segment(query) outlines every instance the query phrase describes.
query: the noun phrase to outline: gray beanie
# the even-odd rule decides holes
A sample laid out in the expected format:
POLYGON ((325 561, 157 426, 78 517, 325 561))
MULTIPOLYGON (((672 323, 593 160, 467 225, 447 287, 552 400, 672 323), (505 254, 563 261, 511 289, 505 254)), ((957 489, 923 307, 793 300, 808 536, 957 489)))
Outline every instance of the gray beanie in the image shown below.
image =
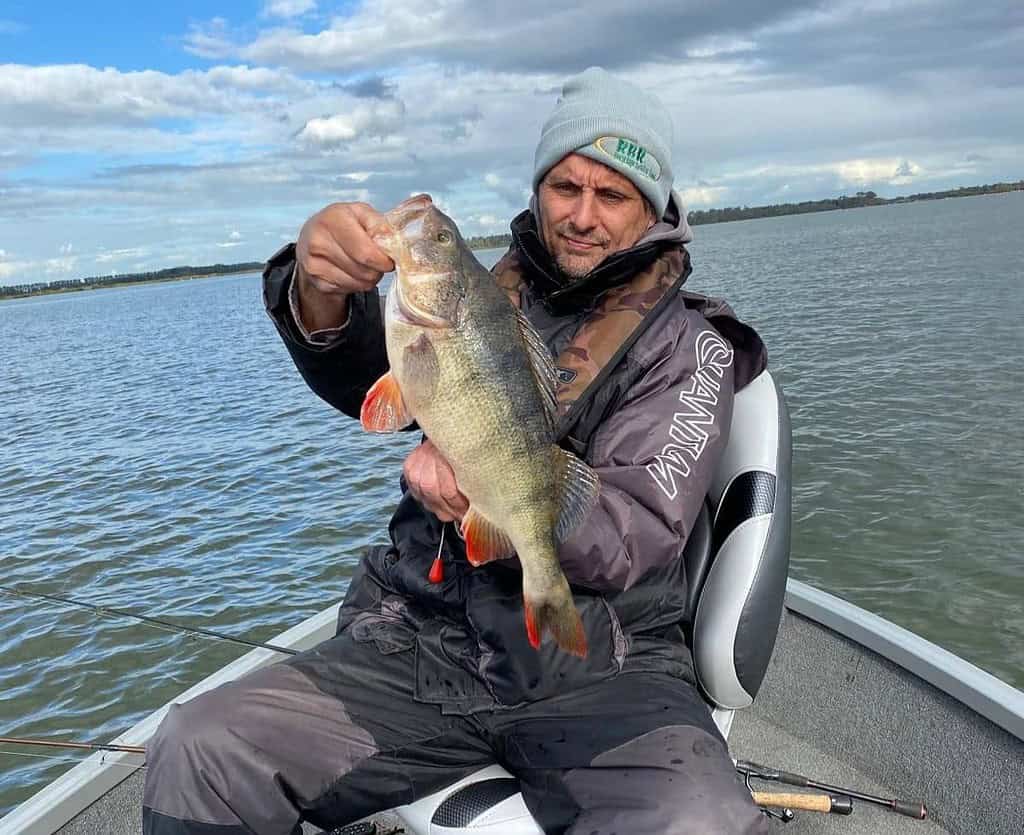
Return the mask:
POLYGON ((673 126, 667 109, 654 95, 597 67, 592 67, 565 82, 553 112, 544 125, 535 155, 533 186, 534 194, 548 171, 570 153, 575 152, 610 167, 629 179, 650 202, 659 220, 664 216, 672 186, 671 149, 673 141, 673 126))

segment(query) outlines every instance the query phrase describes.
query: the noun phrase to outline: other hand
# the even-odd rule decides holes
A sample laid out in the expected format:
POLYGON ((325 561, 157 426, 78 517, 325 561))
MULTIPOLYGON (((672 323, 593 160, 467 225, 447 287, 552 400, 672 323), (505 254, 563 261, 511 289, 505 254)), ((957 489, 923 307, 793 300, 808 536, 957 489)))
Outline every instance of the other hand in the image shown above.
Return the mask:
POLYGON ((328 206, 308 219, 301 229, 296 246, 298 297, 303 323, 310 331, 342 325, 347 317, 347 298, 350 294, 368 291, 378 284, 384 273, 394 269, 394 262, 371 238, 371 230, 383 222, 383 216, 366 203, 336 203, 328 206))
POLYGON ((430 441, 426 440, 409 454, 404 464, 403 470, 409 490, 426 508, 432 512, 443 522, 460 521, 468 510, 469 502, 467 498, 458 488, 453 470, 447 461, 430 441))

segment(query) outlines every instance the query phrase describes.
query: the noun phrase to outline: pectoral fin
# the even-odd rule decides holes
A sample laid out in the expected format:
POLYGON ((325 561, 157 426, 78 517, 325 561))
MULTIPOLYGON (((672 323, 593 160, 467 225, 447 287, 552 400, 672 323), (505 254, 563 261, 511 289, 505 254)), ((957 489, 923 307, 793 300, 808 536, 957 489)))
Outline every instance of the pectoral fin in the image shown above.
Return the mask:
POLYGON ((600 490, 600 481, 596 472, 577 457, 556 446, 554 451, 558 490, 559 510, 555 528, 556 539, 560 542, 565 541, 596 505, 600 490))
POLYGON ((473 566, 479 566, 496 559, 508 558, 514 555, 515 549, 512 543, 504 532, 492 524, 471 506, 463 519, 461 530, 466 543, 466 557, 473 566))
POLYGON ((380 433, 396 432, 413 423, 414 418, 408 411, 397 383, 390 370, 377 380, 366 395, 360 411, 360 420, 363 427, 368 431, 380 433))

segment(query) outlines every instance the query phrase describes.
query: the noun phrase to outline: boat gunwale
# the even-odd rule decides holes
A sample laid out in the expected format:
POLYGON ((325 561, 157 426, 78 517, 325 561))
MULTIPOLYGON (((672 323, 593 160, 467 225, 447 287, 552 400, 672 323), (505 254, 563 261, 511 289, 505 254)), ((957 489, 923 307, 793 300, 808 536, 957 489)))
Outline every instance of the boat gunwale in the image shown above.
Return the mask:
MULTIPOLYGON (((869 651, 876 653, 1024 742, 1024 693, 950 652, 905 629, 840 598, 791 578, 787 583, 786 608, 869 651)), ((0 821, 0 830, 9 835, 44 835, 58 830, 138 770, 137 754, 101 752, 93 754, 24 801, 0 821)), ((181 702, 276 660, 278 654, 264 648, 249 652, 204 679, 114 739, 115 744, 143 745, 151 736, 171 704, 181 702)), ((339 604, 335 604, 278 635, 272 642, 285 648, 306 649, 333 635, 339 604)))
POLYGON ((806 618, 825 627, 886 659, 936 688, 1018 739, 1024 741, 1024 693, 968 661, 912 632, 849 602, 797 580, 787 581, 786 607, 806 618))
MULTIPOLYGON (((139 754, 103 751, 92 754, 18 805, 0 820, 0 830, 6 835, 49 835, 69 823, 78 815, 140 769, 139 754)), ((142 746, 149 740, 172 704, 186 701, 206 691, 267 665, 280 658, 280 654, 268 649, 255 649, 236 659, 200 681, 116 737, 110 744, 142 746)), ((334 634, 340 601, 284 631, 270 642, 284 648, 305 649, 312 647, 334 634)))

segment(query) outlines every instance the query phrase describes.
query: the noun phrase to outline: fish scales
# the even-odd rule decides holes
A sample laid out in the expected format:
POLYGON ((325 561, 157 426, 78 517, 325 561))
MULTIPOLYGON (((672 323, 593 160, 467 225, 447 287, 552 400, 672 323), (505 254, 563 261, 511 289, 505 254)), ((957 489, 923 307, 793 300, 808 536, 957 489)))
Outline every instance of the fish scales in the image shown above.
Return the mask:
MULTIPOLYGON (((490 333, 480 334, 471 326, 433 345, 439 361, 439 389, 444 392, 459 392, 459 396, 432 398, 429 402, 409 403, 410 411, 417 416, 421 427, 449 462, 475 462, 459 469, 459 485, 485 515, 492 519, 506 511, 509 491, 535 515, 551 515, 553 484, 542 476, 541 467, 528 465, 537 457, 548 457, 552 441, 543 416, 543 406, 533 383, 523 349, 495 351, 494 346, 505 346, 521 340, 513 318, 487 315, 478 317, 490 333)), ((413 337, 399 322, 388 331, 389 352, 398 357, 413 337)), ((510 305, 495 285, 481 285, 481 296, 491 288, 497 293, 494 305, 510 305)))
POLYGON ((388 213, 374 237, 396 263, 396 278, 389 293, 385 317, 387 351, 391 368, 369 392, 360 417, 370 431, 394 431, 416 420, 452 468, 470 507, 461 524, 470 561, 478 565, 490 560, 518 555, 523 572, 524 613, 528 635, 535 648, 548 631, 562 649, 581 656, 587 651, 582 625, 557 557, 556 530, 561 530, 560 517, 581 519, 597 500, 598 476, 554 444, 554 416, 546 410, 554 395, 539 388, 554 379, 549 356, 529 347, 540 343, 500 288, 464 244, 455 225, 423 196, 406 201, 388 213), (561 488, 570 479, 574 489, 561 488))

